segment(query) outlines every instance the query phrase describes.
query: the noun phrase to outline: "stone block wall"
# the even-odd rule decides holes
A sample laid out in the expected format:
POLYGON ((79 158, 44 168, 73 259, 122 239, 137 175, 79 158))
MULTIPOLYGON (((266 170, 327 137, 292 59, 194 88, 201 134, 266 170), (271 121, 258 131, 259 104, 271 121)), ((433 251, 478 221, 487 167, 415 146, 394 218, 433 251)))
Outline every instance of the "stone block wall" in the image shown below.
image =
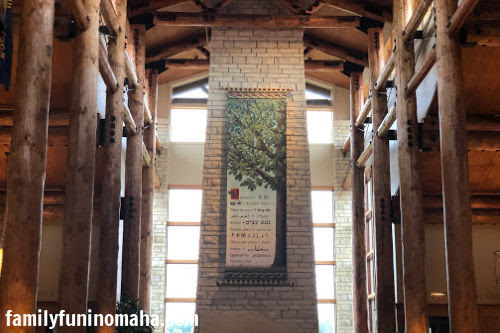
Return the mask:
POLYGON ((351 215, 351 194, 350 189, 346 191, 342 188, 343 183, 348 171, 350 161, 350 157, 343 157, 341 149, 346 138, 350 132, 350 120, 336 120, 334 123, 334 162, 335 168, 334 185, 335 189, 334 193, 336 232, 335 236, 336 268, 336 294, 337 303, 336 307, 337 311, 337 333, 349 333, 353 332, 352 283, 352 246, 351 215))
MULTIPOLYGON (((160 183, 160 187, 155 189, 153 225, 153 246, 152 269, 151 308, 151 314, 156 315, 160 318, 162 324, 164 320, 165 305, 166 267, 165 261, 166 257, 167 239, 167 229, 166 224, 168 217, 168 184, 167 165, 168 151, 169 129, 169 118, 158 118, 157 130, 159 135, 162 147, 161 153, 156 155, 156 160, 155 160, 157 176, 160 183)), ((155 332, 163 332, 165 328, 161 327, 155 327, 155 332)))
MULTIPOLYGON (((200 317, 200 328, 204 332, 318 332, 313 252, 312 225, 311 216, 309 154, 306 127, 305 85, 302 30, 224 29, 213 29, 211 39, 211 59, 209 81, 208 116, 207 138, 205 146, 203 185, 203 200, 197 302, 197 312, 200 317), (225 110, 227 98, 223 88, 281 88, 292 89, 287 101, 287 252, 288 278, 295 285, 270 287, 256 286, 218 286, 216 281, 224 279, 226 215, 226 121, 225 110)), ((270 8, 267 1, 237 1, 239 10, 247 3, 254 13, 269 13, 266 8, 270 8)))

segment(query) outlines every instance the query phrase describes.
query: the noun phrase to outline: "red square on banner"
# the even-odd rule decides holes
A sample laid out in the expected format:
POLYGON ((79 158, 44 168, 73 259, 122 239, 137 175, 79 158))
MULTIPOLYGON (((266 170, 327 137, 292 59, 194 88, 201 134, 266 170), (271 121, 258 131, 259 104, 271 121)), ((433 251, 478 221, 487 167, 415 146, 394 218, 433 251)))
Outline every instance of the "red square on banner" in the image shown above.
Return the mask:
POLYGON ((230 191, 231 196, 231 200, 238 200, 239 198, 239 188, 232 188, 230 191))

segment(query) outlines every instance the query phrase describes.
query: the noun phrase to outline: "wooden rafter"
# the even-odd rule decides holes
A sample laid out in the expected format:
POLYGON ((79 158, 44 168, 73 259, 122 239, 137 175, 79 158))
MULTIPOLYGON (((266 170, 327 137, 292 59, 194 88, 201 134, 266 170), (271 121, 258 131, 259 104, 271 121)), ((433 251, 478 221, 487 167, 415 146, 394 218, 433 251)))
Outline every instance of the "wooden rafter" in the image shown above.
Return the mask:
POLYGON ((217 10, 221 9, 229 5, 234 1, 232 0, 220 0, 214 5, 214 9, 217 10))
POLYGON ((367 3, 363 1, 355 0, 321 0, 326 5, 350 12, 371 19, 378 21, 385 22, 392 22, 392 13, 390 9, 385 8, 375 5, 367 3))
POLYGON ((204 2, 205 1, 199 0, 191 0, 191 1, 195 7, 199 9, 201 11, 206 11, 210 9, 204 2))
POLYGON ((178 54, 184 52, 189 51, 201 46, 202 47, 207 44, 206 35, 197 35, 190 37, 184 38, 182 42, 174 42, 164 45, 153 50, 147 53, 147 58, 146 62, 149 63, 155 62, 178 54))
POLYGON ((133 7, 129 9, 128 16, 130 18, 136 17, 142 15, 149 14, 156 11, 166 7, 171 6, 189 1, 187 0, 150 0, 145 6, 137 7, 133 7))
POLYGON ((314 3, 309 7, 307 8, 306 12, 309 14, 315 14, 317 12, 327 4, 320 2, 319 1, 314 3))
MULTIPOLYGON (((165 68, 178 68, 196 70, 208 70, 210 64, 209 60, 203 59, 164 59, 165 68)), ((316 60, 306 60, 304 63, 306 71, 313 71, 317 72, 337 70, 342 70, 344 62, 342 61, 316 60)))
POLYGON ((318 50, 329 55, 334 56, 339 58, 359 65, 366 66, 368 62, 366 54, 354 50, 348 49, 334 43, 316 38, 305 34, 304 39, 304 45, 318 50))
POLYGON ((305 15, 280 16, 262 15, 228 14, 200 13, 189 13, 159 12, 154 15, 154 24, 166 26, 188 26, 211 27, 232 27, 236 26, 241 27, 278 28, 354 28, 359 27, 359 17, 353 16, 338 16, 316 17, 305 15))
POLYGON ((200 46, 196 48, 199 53, 208 59, 210 59, 210 53, 205 47, 201 46, 200 46))
POLYGON ((297 13, 299 12, 299 8, 290 1, 288 0, 279 0, 279 4, 280 3, 285 7, 291 11, 293 13, 297 13))

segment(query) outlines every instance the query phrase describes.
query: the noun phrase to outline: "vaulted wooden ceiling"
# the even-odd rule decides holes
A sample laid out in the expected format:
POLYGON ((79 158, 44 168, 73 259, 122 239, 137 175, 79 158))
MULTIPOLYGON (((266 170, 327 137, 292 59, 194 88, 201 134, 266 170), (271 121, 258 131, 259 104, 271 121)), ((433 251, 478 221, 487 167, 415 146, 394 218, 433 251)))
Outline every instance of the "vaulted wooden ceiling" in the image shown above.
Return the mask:
MULTIPOLYGON (((468 114, 479 114, 492 116, 500 115, 500 47, 473 47, 466 45, 462 48, 465 102, 468 114)), ((72 39, 63 37, 54 40, 52 85, 51 92, 51 114, 54 120, 61 114, 67 114, 71 100, 72 64, 72 39)), ((174 47, 189 41, 202 43, 205 49, 210 52, 209 41, 210 29, 201 27, 175 27, 155 26, 147 31, 147 48, 149 54, 166 45, 174 47)), ((499 173, 500 167, 500 152, 488 152, 474 151, 470 153, 471 191, 500 193, 499 173)), ((63 188, 67 154, 67 126, 50 126, 49 137, 46 188, 63 188)), ((305 33, 307 37, 338 45, 360 54, 366 54, 367 36, 356 28, 319 29, 306 29, 305 33)), ((0 189, 5 187, 7 159, 5 154, 9 152, 11 119, 14 89, 7 91, 0 86, 0 189)), ((439 151, 432 152, 422 153, 422 180, 425 193, 440 193, 439 151)), ((151 2, 178 3, 174 5, 163 7, 161 11, 184 12, 198 12, 202 10, 192 1, 168 0, 141 0, 129 2, 131 8, 138 8, 151 2)), ((474 25, 480 15, 487 16, 491 27, 498 23, 500 10, 487 10, 492 6, 499 6, 495 0, 482 0, 470 21, 474 25)), ((306 72, 307 76, 348 88, 348 78, 337 70, 326 72, 306 72)), ((188 69, 176 67, 167 70, 161 74, 161 82, 168 82, 188 77, 197 73, 209 73, 204 69, 188 69)), ((170 55, 168 59, 207 59, 206 54, 195 47, 170 55)), ((318 16, 341 15, 353 15, 353 13, 326 5, 316 7, 311 15, 318 16)), ((317 47, 306 51, 305 59, 320 60, 341 60, 317 47)), ((317 1, 295 1, 296 10, 307 10, 317 1)), ((370 3, 390 10, 392 0, 374 1, 370 3)), ((282 3, 286 0, 274 0, 274 5, 292 13, 282 3)), ((100 166, 98 150, 97 162, 96 183, 100 183, 100 166)), ((59 16, 64 10, 65 1, 60 1, 58 7, 59 16)), ((57 20, 56 33, 64 24, 64 20, 57 20)), ((14 11, 19 10, 20 0, 14 0, 14 11)), ((206 6, 214 6, 216 0, 205 0, 206 6)), ((14 31, 14 44, 17 49, 17 31, 14 31)), ((430 113, 437 114, 437 102, 430 113)), ((392 38, 390 34, 386 34, 389 46, 392 38)), ((386 31, 390 32, 390 23, 387 23, 386 31)), ((233 5, 237 5, 238 0, 234 0, 233 5)), ((16 57, 14 57, 14 69, 16 65, 16 57)))

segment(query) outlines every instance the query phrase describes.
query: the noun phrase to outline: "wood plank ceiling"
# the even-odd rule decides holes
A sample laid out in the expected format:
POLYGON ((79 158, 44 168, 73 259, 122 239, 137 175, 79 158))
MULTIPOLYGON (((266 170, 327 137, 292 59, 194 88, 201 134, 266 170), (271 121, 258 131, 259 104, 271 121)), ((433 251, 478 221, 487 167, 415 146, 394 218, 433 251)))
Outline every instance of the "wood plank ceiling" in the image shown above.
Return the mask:
MULTIPOLYGON (((463 47, 463 64, 465 100, 468 114, 500 115, 500 48, 488 47, 463 47)), ((54 41, 52 86, 51 95, 51 114, 68 111, 71 94, 72 44, 71 39, 59 38, 54 41)), ((471 192, 500 194, 500 152, 487 152, 475 151, 469 153, 471 192)), ((175 27, 155 26, 147 31, 147 50, 148 55, 167 45, 174 46, 197 40, 210 52, 210 47, 206 44, 210 34, 210 29, 195 27, 175 27)), ((67 153, 67 127, 52 127, 50 130, 48 151, 46 188, 64 188, 67 153)), ((336 44, 361 54, 366 54, 367 44, 367 36, 362 32, 354 28, 334 29, 320 29, 306 29, 305 34, 310 37, 336 44)), ((440 193, 441 188, 439 151, 422 153, 421 165, 424 193, 440 193)), ((7 159, 10 143, 10 124, 0 124, 0 189, 5 189, 7 159)), ((312 15, 318 16, 337 15, 354 15, 350 12, 326 5, 314 7, 315 0, 304 1, 292 0, 292 7, 299 11, 314 8, 312 15)), ((173 81, 196 74, 208 73, 208 70, 186 69, 177 67, 169 69, 162 73, 160 79, 162 83, 173 81)), ((306 72, 307 76, 348 88, 348 78, 338 71, 329 72, 306 72)), ((0 117, 3 119, 12 113, 14 89, 6 91, 0 86, 0 117)), ((201 8, 192 1, 170 0, 165 2, 177 4, 160 9, 163 11, 184 12, 200 12, 201 8)), ((170 55, 168 59, 207 59, 206 53, 193 47, 170 55)), ((317 49, 307 50, 305 60, 341 60, 317 49)), ((363 0, 379 7, 391 8, 393 0, 363 0)), ((96 185, 101 183, 101 172, 100 153, 98 149, 96 161, 96 185)), ((128 2, 133 9, 145 5, 150 1, 159 0, 137 0, 128 2)), ((274 5, 282 7, 285 0, 273 0, 274 5)), ((216 4, 216 0, 204 0, 210 8, 216 4)), ((14 31, 14 44, 17 49, 17 31, 14 31)), ((20 0, 14 0, 14 10, 19 4, 20 0)), ((238 6, 238 0, 227 6, 238 6)), ((437 114, 436 103, 431 113, 437 114)), ((16 65, 16 57, 14 57, 14 69, 16 65)))

